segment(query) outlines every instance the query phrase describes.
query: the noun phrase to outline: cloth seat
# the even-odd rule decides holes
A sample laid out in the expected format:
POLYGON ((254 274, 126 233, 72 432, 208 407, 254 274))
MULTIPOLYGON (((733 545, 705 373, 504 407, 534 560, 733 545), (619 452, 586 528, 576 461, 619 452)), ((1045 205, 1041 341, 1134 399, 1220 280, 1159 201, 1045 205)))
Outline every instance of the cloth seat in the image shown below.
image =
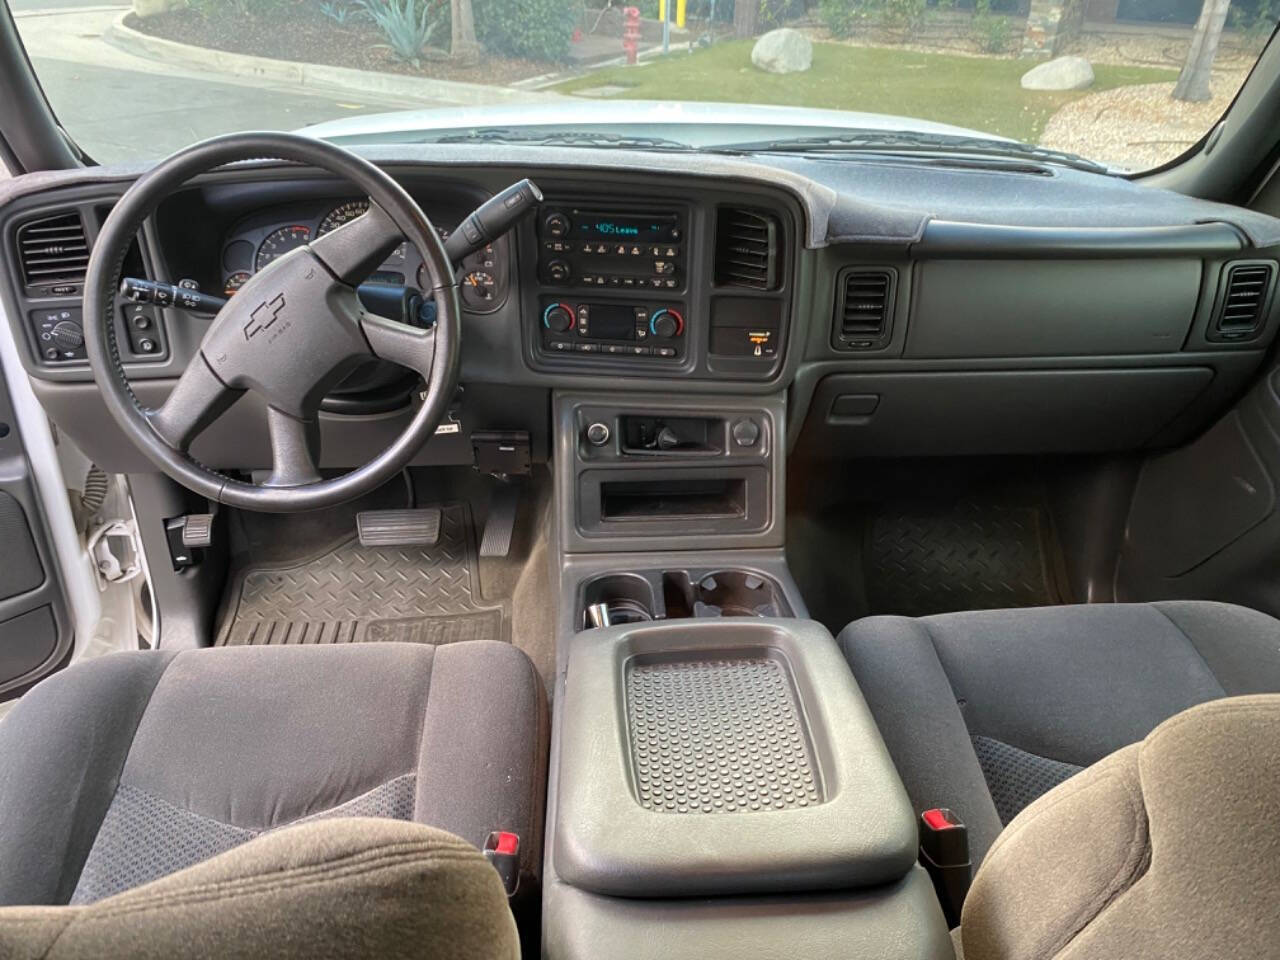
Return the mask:
POLYGON ((475 642, 439 647, 392 643, 341 646, 245 647, 115 654, 72 667, 40 683, 0 725, 0 905, 90 904, 165 877, 290 825, 341 817, 379 817, 431 825, 479 847, 495 829, 519 834, 522 886, 535 895, 540 865, 549 721, 544 689, 529 658, 508 644, 475 642))
POLYGON ((1163 723, 1141 741, 1118 751, 1031 804, 1003 832, 975 877, 953 937, 958 960, 1211 960, 1276 956, 1280 933, 1280 912, 1275 909, 1280 832, 1271 816, 1280 769, 1280 695, 1227 698, 1197 706, 1163 723))
POLYGON ((1105 604, 958 613, 920 618, 877 616, 853 622, 837 638, 870 706, 917 812, 933 807, 951 807, 967 825, 975 868, 1007 822, 1034 799, 1103 757, 1141 740, 1165 719, 1202 702, 1233 695, 1280 692, 1280 621, 1252 610, 1216 602, 1174 601, 1145 604, 1105 604))

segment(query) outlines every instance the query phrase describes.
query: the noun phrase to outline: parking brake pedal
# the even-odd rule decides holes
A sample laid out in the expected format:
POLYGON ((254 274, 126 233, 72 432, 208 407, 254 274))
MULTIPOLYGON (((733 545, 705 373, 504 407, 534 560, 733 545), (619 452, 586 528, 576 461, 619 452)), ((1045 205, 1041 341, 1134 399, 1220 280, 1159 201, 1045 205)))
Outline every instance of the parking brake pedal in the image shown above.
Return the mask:
POLYGON ((441 510, 434 508, 369 511, 362 511, 357 514, 357 529, 360 545, 368 547, 411 545, 435 545, 439 537, 441 521, 441 510))

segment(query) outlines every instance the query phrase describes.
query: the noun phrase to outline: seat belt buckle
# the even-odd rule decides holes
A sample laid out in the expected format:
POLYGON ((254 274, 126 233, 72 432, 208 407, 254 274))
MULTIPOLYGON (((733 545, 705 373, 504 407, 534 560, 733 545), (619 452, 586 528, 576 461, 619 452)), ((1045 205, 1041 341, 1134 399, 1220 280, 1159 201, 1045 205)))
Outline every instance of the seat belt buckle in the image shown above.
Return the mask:
POLYGON ((950 810, 945 808, 932 808, 921 813, 920 844, 920 861, 929 873, 950 927, 959 926, 963 904, 970 886, 972 869, 966 825, 950 810))
POLYGON ((518 834, 506 831, 494 831, 488 834, 483 849, 483 855, 496 869, 509 899, 515 895, 519 881, 519 853, 520 839, 518 834))

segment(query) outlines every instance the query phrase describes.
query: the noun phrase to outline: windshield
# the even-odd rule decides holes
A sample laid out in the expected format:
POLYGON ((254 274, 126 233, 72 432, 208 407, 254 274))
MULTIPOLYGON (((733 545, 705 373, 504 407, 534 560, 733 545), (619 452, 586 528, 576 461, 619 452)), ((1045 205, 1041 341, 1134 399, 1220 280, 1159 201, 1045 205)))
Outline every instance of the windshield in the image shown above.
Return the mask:
POLYGON ((662 149, 736 147, 743 149, 1017 154, 1066 163, 1072 154, 1112 170, 1141 171, 1174 159, 1206 134, 1232 100, 1276 27, 1280 0, 670 0, 641 0, 633 6, 595 0, 133 0, 132 6, 85 5, 84 0, 8 0, 23 41, 54 111, 72 139, 96 162, 153 159, 207 136, 239 130, 304 129, 346 143, 476 139, 534 142, 551 133, 555 142, 662 149))

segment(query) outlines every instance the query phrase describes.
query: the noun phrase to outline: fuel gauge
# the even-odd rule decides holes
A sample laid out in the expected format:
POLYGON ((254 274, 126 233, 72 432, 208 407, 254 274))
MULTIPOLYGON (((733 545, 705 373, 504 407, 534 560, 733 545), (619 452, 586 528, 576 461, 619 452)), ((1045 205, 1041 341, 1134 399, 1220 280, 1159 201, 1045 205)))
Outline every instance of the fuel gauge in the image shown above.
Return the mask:
POLYGON ((464 303, 474 306, 486 306, 492 303, 496 295, 497 282, 493 274, 486 271, 476 270, 463 276, 461 293, 464 303))
POLYGON ((231 297, 250 279, 251 275, 248 271, 238 271, 227 276, 224 286, 224 296, 231 297))

